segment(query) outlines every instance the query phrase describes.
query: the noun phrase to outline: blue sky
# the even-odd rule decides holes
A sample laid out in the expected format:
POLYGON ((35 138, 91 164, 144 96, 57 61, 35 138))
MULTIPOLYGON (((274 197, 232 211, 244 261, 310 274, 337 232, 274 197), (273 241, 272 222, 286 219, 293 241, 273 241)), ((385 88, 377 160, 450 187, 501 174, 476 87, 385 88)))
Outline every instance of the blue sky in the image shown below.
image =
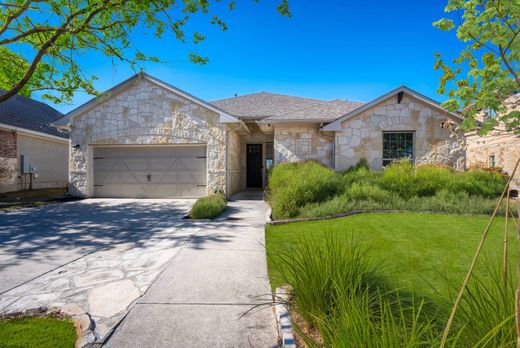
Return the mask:
MULTIPOLYGON (((438 51, 451 58, 462 48, 453 33, 443 33, 432 27, 431 23, 444 16, 445 1, 431 0, 371 1, 318 1, 290 0, 292 18, 282 17, 276 11, 276 0, 261 0, 258 4, 251 0, 237 3, 234 12, 222 15, 229 27, 225 33, 208 24, 209 17, 198 16, 188 25, 187 31, 199 30, 207 39, 197 46, 179 43, 170 34, 159 40, 138 30, 132 35, 133 44, 144 52, 158 57, 166 63, 146 64, 145 71, 173 85, 208 101, 262 91, 325 99, 345 99, 366 102, 403 84, 440 101, 445 98, 435 93, 440 73, 433 70, 434 52, 438 51), (188 61, 188 53, 194 50, 210 59, 207 65, 196 65, 188 61)), ((133 75, 133 71, 123 63, 113 66, 111 58, 89 53, 80 60, 86 71, 99 77, 95 87, 103 91, 133 75)), ((78 93, 72 105, 56 105, 64 113, 89 100, 90 96, 78 93)))

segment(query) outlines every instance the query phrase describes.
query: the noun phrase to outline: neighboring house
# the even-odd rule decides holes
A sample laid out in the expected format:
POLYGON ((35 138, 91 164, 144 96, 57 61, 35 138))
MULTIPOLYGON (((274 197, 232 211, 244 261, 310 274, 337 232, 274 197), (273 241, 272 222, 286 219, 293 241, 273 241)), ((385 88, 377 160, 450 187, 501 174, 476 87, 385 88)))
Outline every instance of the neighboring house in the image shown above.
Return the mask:
POLYGON ((0 192, 14 191, 28 189, 50 188, 67 187, 69 142, 67 133, 58 130, 49 124, 64 115, 46 104, 21 96, 17 95, 0 104, 0 192))
POLYGON ((460 121, 459 116, 445 111, 434 101, 405 87, 401 87, 367 104, 339 100, 327 101, 267 93, 252 94, 208 103, 149 75, 140 73, 71 112, 55 124, 70 130, 71 146, 69 180, 69 188, 72 194, 80 196, 109 197, 198 197, 218 190, 229 194, 249 188, 261 188, 266 186, 268 169, 276 163, 314 159, 336 170, 345 170, 365 157, 372 168, 378 169, 398 158, 407 157, 418 163, 439 163, 464 170, 464 138, 449 128, 460 121))
MULTIPOLYGON (((502 168, 508 174, 512 173, 517 162, 520 157, 520 134, 509 132, 502 126, 498 126, 485 136, 480 136, 477 131, 474 131, 466 133, 467 143, 467 164, 468 168, 475 167, 485 167, 489 168, 496 167, 502 168)), ((520 93, 512 96, 505 101, 506 110, 520 110, 520 93)), ((513 181, 513 187, 520 187, 520 168, 518 168, 513 181)), ((477 121, 484 121, 484 118, 495 116, 486 112, 482 112, 477 115, 477 121)))

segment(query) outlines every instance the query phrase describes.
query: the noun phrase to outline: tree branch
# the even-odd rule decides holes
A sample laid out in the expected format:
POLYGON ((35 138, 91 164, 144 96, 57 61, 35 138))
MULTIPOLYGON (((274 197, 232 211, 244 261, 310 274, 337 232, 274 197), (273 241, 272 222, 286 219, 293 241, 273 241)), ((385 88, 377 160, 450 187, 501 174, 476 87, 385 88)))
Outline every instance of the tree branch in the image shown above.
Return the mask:
POLYGON ((32 1, 33 0, 27 0, 19 9, 18 11, 7 18, 4 24, 0 30, 0 35, 2 35, 8 28, 10 23, 15 19, 22 15, 29 7, 32 1))
POLYGON ((107 8, 110 1, 105 1, 102 6, 96 9, 91 9, 90 7, 86 7, 70 15, 67 19, 55 32, 40 48, 23 76, 11 89, 0 95, 0 103, 1 103, 18 93, 28 82, 31 77, 34 73, 38 65, 49 48, 53 46, 60 36, 66 32, 71 22, 78 17, 84 14, 88 13, 87 17, 80 26, 81 27, 88 24, 98 13, 107 8))
POLYGON ((47 32, 54 31, 58 29, 55 27, 35 27, 12 37, 1 40, 0 41, 0 46, 10 44, 18 41, 33 34, 47 32))
POLYGON ((513 76, 519 88, 520 88, 520 77, 518 74, 511 65, 509 61, 507 59, 506 54, 502 47, 499 44, 500 56, 501 58, 508 70, 513 76))

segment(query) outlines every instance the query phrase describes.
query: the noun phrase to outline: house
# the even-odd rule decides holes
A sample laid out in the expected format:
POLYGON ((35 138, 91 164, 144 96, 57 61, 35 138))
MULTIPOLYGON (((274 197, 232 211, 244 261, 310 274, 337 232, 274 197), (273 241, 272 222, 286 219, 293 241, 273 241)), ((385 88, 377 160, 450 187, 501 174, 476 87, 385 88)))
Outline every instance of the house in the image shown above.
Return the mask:
MULTIPOLYGON (((484 136, 479 135, 477 130, 466 133, 467 145, 467 167, 501 168, 506 174, 511 174, 520 156, 520 134, 509 131, 503 125, 499 125, 484 136)), ((520 110, 520 92, 506 99, 504 103, 507 111, 520 110)), ((513 187, 520 188, 520 167, 515 174, 512 183, 513 187)), ((477 121, 483 121, 488 117, 495 117, 491 112, 480 112, 477 116, 477 121)))
POLYGON ((434 101, 405 87, 400 87, 367 104, 341 100, 327 101, 268 93, 259 93, 210 102, 202 100, 145 73, 139 73, 69 113, 55 124, 70 130, 71 148, 69 168, 69 188, 71 193, 78 196, 103 197, 196 197, 219 191, 229 194, 249 188, 265 188, 269 168, 276 163, 314 159, 336 170, 345 170, 365 157, 372 168, 379 169, 398 158, 407 157, 418 163, 439 163, 464 170, 464 137, 450 129, 460 121, 460 117, 444 110, 434 101))
POLYGON ((58 130, 50 125, 54 121, 64 116, 60 112, 45 104, 20 95, 17 95, 0 104, 0 192, 4 192, 30 189, 67 187, 68 177, 68 155, 69 147, 68 134, 58 130))

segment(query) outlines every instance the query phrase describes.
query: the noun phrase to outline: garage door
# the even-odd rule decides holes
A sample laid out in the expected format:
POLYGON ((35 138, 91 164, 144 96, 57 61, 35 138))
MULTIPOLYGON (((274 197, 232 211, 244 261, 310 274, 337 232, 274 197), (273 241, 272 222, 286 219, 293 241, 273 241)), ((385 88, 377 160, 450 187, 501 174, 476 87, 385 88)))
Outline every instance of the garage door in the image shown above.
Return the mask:
POLYGON ((206 195, 206 146, 199 145, 193 146, 179 146, 143 147, 94 147, 94 197, 103 197, 146 198, 192 198, 206 195))

